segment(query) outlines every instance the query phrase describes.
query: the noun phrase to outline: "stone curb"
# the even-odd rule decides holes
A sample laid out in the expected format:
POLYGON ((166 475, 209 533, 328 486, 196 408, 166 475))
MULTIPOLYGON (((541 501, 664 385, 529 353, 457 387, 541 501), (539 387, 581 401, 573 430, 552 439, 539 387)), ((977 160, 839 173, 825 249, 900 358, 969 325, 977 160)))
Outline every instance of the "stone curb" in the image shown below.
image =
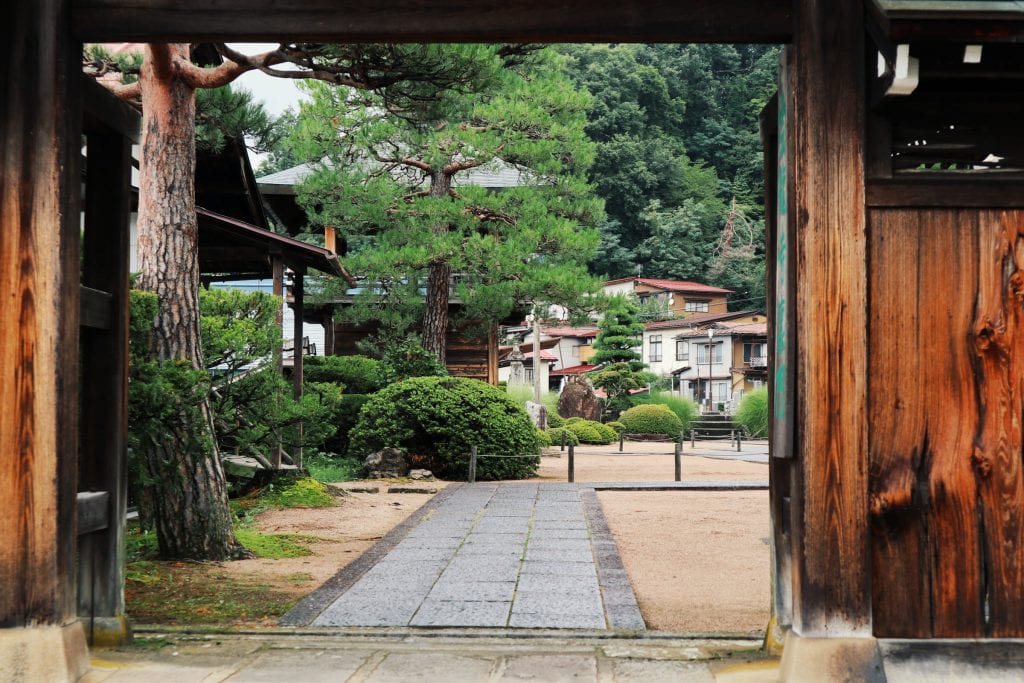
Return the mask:
POLYGON ((591 540, 606 617, 609 628, 637 631, 644 631, 646 627, 615 542, 594 489, 581 487, 581 496, 586 517, 590 526, 591 540))

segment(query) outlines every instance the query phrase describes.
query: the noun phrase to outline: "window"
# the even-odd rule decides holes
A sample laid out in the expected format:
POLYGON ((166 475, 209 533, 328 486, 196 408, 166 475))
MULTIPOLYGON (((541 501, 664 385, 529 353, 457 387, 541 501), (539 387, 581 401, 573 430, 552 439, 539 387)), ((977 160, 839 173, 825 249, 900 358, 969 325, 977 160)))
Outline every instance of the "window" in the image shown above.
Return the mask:
POLYGON ((743 361, 745 366, 756 367, 766 367, 767 363, 767 351, 765 343, 757 342, 748 342, 743 344, 743 361))
POLYGON ((661 335, 652 335, 649 339, 649 362, 662 362, 662 346, 661 335))
POLYGON ((709 301, 686 300, 684 304, 684 311, 691 312, 709 312, 709 301))
POLYGON ((534 384, 534 371, 532 367, 525 367, 524 370, 525 379, 526 383, 530 384, 534 384))
MULTIPOLYGON (((709 364, 709 343, 697 344, 697 353, 696 364, 709 364)), ((722 363, 723 345, 720 341, 710 345, 714 349, 711 353, 711 362, 717 364, 722 363)))
POLYGON ((689 361, 689 341, 683 340, 676 340, 676 361, 689 361))

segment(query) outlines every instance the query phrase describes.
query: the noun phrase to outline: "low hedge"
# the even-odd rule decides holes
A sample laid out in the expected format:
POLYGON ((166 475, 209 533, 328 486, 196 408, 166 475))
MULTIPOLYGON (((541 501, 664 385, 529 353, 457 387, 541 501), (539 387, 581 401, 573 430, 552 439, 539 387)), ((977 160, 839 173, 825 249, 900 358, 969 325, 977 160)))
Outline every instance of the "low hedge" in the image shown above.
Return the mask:
POLYGON ((345 394, 371 394, 381 389, 385 384, 381 376, 380 361, 365 356, 354 355, 350 356, 306 356, 303 361, 304 382, 327 382, 344 385, 345 394))
POLYGON ((616 421, 612 421, 605 424, 609 427, 613 429, 617 436, 624 432, 624 427, 621 422, 616 421))
POLYGON ((675 413, 666 406, 658 404, 646 404, 632 407, 624 412, 618 419, 627 434, 660 434, 675 438, 683 431, 683 423, 675 413))
POLYGON ((596 444, 603 445, 611 443, 618 438, 612 429, 599 422, 580 419, 579 421, 569 422, 566 428, 576 435, 581 443, 588 444, 596 444))
POLYGON ((563 427, 552 428, 547 430, 547 434, 553 446, 561 446, 563 443, 563 436, 565 445, 579 445, 580 442, 577 436, 567 428, 563 427))
POLYGON ((349 454, 362 458, 384 447, 401 448, 409 454, 414 466, 428 469, 441 478, 459 480, 467 478, 470 448, 475 445, 481 454, 532 456, 511 458, 481 458, 477 464, 477 478, 482 480, 517 479, 533 476, 539 464, 539 447, 535 428, 525 410, 509 398, 506 393, 484 382, 465 378, 432 376, 411 378, 388 386, 371 396, 361 410, 357 424, 350 433, 349 454))
POLYGON ((566 421, 559 415, 555 412, 549 411, 547 415, 547 426, 550 428, 557 428, 564 427, 566 421))

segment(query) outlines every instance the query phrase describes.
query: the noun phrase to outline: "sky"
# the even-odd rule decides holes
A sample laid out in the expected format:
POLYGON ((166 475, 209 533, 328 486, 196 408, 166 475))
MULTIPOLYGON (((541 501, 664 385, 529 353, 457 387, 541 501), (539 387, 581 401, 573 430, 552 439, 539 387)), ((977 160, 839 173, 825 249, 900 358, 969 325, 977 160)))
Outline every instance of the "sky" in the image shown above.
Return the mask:
MULTIPOLYGON (((297 88, 298 81, 292 79, 280 78, 269 76, 259 71, 251 71, 241 76, 234 85, 243 87, 253 93, 258 100, 262 100, 268 112, 277 117, 290 106, 296 109, 299 99, 303 96, 297 88)), ((232 43, 231 47, 246 54, 254 54, 267 51, 277 47, 276 43, 232 43)))

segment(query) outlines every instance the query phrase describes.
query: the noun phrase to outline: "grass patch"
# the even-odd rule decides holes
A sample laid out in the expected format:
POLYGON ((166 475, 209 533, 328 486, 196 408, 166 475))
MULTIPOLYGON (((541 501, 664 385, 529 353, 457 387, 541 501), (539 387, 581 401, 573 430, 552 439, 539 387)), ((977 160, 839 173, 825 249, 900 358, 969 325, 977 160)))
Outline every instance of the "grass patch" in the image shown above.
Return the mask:
POLYGON ((275 620, 295 605, 296 599, 257 582, 248 582, 226 575, 215 566, 174 562, 138 562, 129 567, 125 590, 128 614, 133 620, 140 623, 169 624, 220 624, 234 621, 275 620))
POLYGON ((331 457, 321 454, 310 456, 304 460, 304 465, 313 479, 323 483, 331 483, 357 480, 362 464, 356 458, 331 457))
POLYGON ((314 536, 298 534, 264 534, 251 528, 239 527, 235 529, 235 534, 238 541, 252 552, 257 558, 268 559, 277 559, 301 557, 308 556, 313 554, 306 544, 318 542, 320 539, 314 536))
POLYGON ((311 573, 305 572, 296 572, 283 577, 286 582, 294 584, 303 584, 314 580, 315 578, 311 573))
POLYGON ((268 509, 300 508, 315 508, 330 507, 334 505, 334 498, 329 494, 325 484, 311 477, 297 479, 291 478, 281 478, 261 489, 243 497, 231 501, 232 510, 238 518, 253 517, 268 509))
POLYGON ((129 645, 139 649, 152 650, 157 650, 172 644, 172 641, 164 638, 156 638, 134 637, 129 645))

